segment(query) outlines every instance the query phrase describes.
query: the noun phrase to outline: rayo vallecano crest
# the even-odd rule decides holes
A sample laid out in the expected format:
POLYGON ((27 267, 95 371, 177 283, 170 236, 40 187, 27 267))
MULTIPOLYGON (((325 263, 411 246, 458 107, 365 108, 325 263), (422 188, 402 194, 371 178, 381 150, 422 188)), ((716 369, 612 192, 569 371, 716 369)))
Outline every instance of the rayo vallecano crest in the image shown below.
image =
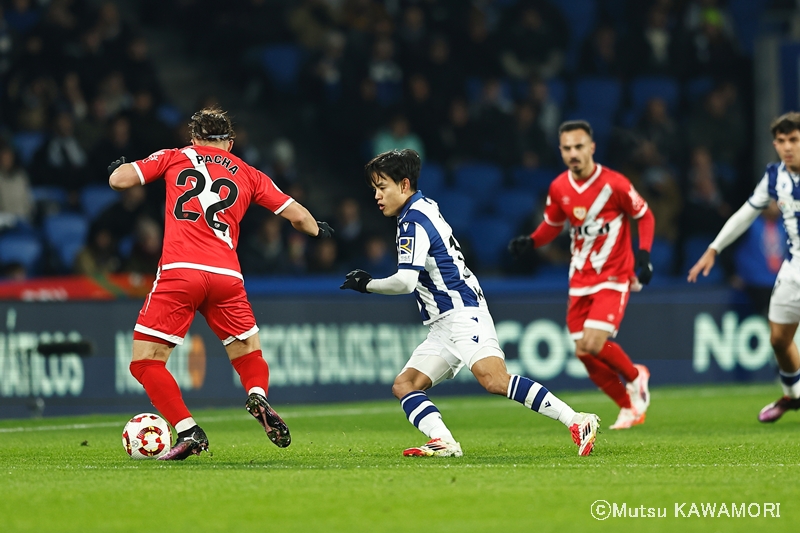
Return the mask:
POLYGON ((587 211, 586 207, 580 206, 578 206, 573 208, 573 214, 578 220, 582 220, 586 217, 587 211))

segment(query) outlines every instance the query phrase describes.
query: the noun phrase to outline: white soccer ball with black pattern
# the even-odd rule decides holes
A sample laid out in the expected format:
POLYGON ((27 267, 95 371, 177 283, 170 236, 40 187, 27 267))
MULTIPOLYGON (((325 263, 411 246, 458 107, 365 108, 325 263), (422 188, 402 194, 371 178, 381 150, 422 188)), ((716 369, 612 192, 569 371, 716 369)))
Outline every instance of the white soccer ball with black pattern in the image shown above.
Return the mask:
POLYGON ((169 451, 171 447, 172 435, 168 423, 158 415, 150 413, 142 413, 131 418, 125 426, 122 435, 122 443, 125 450, 132 459, 156 459, 169 451))

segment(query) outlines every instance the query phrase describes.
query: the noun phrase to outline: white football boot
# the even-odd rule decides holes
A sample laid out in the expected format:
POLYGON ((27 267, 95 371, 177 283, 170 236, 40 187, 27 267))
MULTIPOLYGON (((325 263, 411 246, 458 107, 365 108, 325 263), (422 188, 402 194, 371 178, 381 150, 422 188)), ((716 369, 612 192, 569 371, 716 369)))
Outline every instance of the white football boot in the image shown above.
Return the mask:
POLYGON ((586 413, 576 413, 570 426, 571 435, 574 442, 579 448, 578 452, 580 456, 589 456, 593 450, 599 426, 600 419, 596 414, 586 413))
POLYGON ((642 417, 642 422, 644 422, 644 417, 650 404, 649 381, 650 373, 647 367, 643 365, 636 364, 635 366, 639 372, 638 376, 631 382, 626 385, 633 409, 642 417))
POLYGON ((626 429, 636 425, 644 423, 645 418, 645 414, 638 414, 635 408, 622 408, 614 424, 608 427, 611 429, 626 429))
POLYGON ((407 449, 403 451, 403 456, 410 457, 461 457, 463 454, 460 444, 447 442, 439 438, 429 440, 426 444, 421 446, 407 449))

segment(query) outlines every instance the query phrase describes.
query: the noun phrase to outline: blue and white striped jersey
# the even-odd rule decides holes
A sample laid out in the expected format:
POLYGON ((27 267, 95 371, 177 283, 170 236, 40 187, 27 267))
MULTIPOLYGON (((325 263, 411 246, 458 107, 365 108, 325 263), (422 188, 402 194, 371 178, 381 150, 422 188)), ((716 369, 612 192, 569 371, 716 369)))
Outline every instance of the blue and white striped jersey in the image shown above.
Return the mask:
POLYGON ((458 243, 454 237, 451 228, 441 215, 437 203, 417 191, 410 199, 398 217, 397 244, 399 269, 412 269, 420 271, 416 287, 414 292, 424 324, 428 324, 454 310, 471 307, 486 307, 486 303, 477 278, 466 265, 458 243))
POLYGON ((770 199, 775 199, 781 211, 784 225, 786 230, 790 260, 797 268, 800 255, 800 175, 791 173, 782 162, 768 165, 764 175, 748 200, 751 206, 757 209, 765 209, 769 204, 770 199))

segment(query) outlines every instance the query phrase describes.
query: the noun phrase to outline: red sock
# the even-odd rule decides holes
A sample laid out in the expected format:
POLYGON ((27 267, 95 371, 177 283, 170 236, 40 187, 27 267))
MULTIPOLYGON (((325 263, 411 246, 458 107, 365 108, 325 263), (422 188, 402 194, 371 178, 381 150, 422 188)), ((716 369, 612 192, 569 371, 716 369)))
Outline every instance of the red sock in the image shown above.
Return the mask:
POLYGON ((638 370, 633 364, 630 358, 618 344, 610 341, 607 341, 597 356, 601 360, 612 369, 622 376, 628 382, 633 381, 638 375, 638 370))
POLYGON ((261 387, 267 394, 269 383, 269 367, 260 350, 257 350, 231 360, 231 363, 239 375, 241 382, 246 392, 254 387, 261 387))
POLYGON ((590 379, 621 408, 631 408, 630 398, 625 387, 616 372, 601 360, 589 354, 577 357, 582 361, 588 372, 590 379))
POLYGON ((183 401, 180 389, 174 378, 166 368, 166 362, 157 360, 138 360, 130 363, 130 372, 143 386, 152 404, 172 426, 185 419, 192 416, 183 401))

